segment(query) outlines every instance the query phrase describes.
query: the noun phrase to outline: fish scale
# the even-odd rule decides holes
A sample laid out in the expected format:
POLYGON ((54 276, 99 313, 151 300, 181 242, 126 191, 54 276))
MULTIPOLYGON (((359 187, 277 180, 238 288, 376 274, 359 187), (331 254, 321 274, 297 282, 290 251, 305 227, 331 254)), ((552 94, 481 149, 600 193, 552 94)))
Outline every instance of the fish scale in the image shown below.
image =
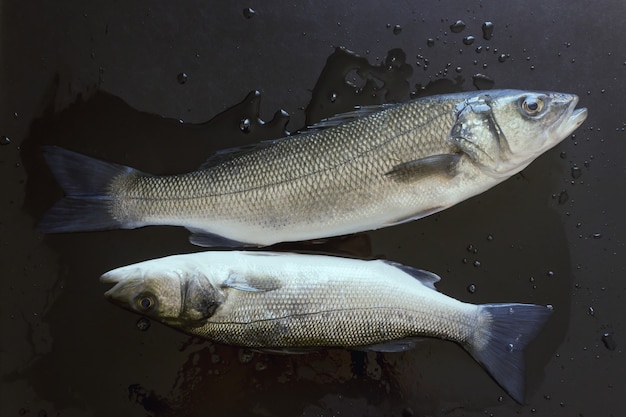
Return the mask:
MULTIPOLYGON (((139 176, 135 178, 144 200, 150 203, 136 208, 134 212, 153 213, 178 213, 187 219, 204 215, 207 219, 232 218, 249 224, 262 217, 260 213, 280 212, 285 225, 291 225, 313 218, 329 221, 328 208, 349 211, 366 205, 370 194, 377 194, 384 200, 387 194, 397 193, 399 187, 383 175, 396 164, 432 153, 444 153, 450 151, 453 146, 431 134, 421 139, 417 154, 413 144, 415 140, 409 132, 430 121, 422 115, 432 112, 433 104, 419 103, 385 110, 374 117, 339 126, 334 130, 324 130, 285 140, 275 146, 261 149, 197 173, 168 177, 139 176), (250 202, 254 202, 254 211, 249 211, 250 202), (181 184, 194 184, 191 190, 181 184), (360 195, 355 190, 370 190, 360 195), (205 210, 208 205, 212 210, 205 210)), ((442 123, 453 124, 452 116, 436 125, 433 131, 442 131, 442 123)), ((443 111, 439 103, 437 111, 443 111)))

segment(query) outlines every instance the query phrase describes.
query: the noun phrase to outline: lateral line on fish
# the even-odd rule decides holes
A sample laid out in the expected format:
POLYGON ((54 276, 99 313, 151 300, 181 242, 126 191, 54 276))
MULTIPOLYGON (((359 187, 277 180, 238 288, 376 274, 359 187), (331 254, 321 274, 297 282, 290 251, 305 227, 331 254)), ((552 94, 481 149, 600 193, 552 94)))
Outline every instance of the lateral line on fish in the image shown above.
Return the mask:
MULTIPOLYGON (((246 325, 254 323, 260 323, 289 318, 294 317, 302 317, 313 316, 324 313, 340 312, 345 311, 360 311, 383 310, 393 310, 411 312, 413 311, 418 312, 418 310, 406 309, 401 309, 396 307, 382 306, 372 306, 365 308, 357 308, 335 309, 322 310, 317 312, 293 314, 287 316, 283 316, 244 322, 222 321, 211 321, 210 324, 246 325)), ((430 315, 438 319, 446 319, 450 317, 446 315, 434 312, 429 312, 430 315)))
MULTIPOLYGON (((182 201, 202 199, 209 197, 215 197, 229 195, 233 195, 246 192, 253 190, 259 190, 309 177, 327 171, 332 170, 345 165, 370 153, 374 152, 399 137, 402 136, 415 129, 415 126, 392 136, 388 139, 375 146, 370 147, 368 150, 359 153, 350 159, 346 159, 334 165, 322 169, 316 170, 306 174, 280 181, 265 184, 261 186, 227 192, 200 195, 181 198, 177 196, 165 197, 129 196, 125 196, 126 199, 131 200, 154 201, 182 201)), ((446 116, 445 112, 433 117, 423 124, 431 123, 431 121, 441 117, 446 116)), ((189 174, 177 174, 169 177, 185 176, 189 174)))

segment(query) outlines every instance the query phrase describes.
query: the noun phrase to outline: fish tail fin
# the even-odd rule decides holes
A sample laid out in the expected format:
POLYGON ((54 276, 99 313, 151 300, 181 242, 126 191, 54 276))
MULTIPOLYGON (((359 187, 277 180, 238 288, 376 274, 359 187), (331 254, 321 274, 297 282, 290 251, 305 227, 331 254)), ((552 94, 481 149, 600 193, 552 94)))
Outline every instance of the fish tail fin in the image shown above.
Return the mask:
POLYGON ((66 196, 55 204, 43 217, 38 224, 38 229, 44 233, 56 233, 113 229, 130 227, 114 217, 111 211, 112 198, 109 188, 112 180, 117 177, 139 172, 132 168, 117 164, 106 162, 55 146, 45 146, 43 150, 43 155, 55 178, 65 192, 66 196))
POLYGON ((523 404, 525 389, 525 365, 523 348, 540 332, 552 311, 551 307, 529 304, 486 304, 480 306, 482 319, 467 349, 476 361, 480 363, 501 387, 518 403, 523 404))

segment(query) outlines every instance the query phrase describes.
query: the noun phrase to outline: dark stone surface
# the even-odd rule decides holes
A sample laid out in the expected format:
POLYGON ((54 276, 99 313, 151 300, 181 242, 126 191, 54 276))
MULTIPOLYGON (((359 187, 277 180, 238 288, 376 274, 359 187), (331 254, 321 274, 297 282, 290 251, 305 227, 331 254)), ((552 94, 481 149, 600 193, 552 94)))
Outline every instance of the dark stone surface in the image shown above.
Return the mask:
MULTIPOLYGON (((626 41, 620 30, 626 10, 623 0, 500 3, 475 1, 425 2, 303 2, 281 6, 236 2, 43 2, 27 1, 1 3, 0 136, 11 139, 0 150, 3 199, 0 208, 1 416, 146 416, 248 415, 257 416, 403 415, 428 416, 623 415, 624 363, 625 230, 624 226, 626 41), (401 355, 332 350, 297 356, 262 355, 198 340, 157 324, 140 332, 136 317, 104 301, 99 275, 117 266, 166 255, 194 251, 183 228, 154 227, 135 230, 43 236, 34 229, 37 219, 61 194, 39 154, 41 144, 53 144, 158 174, 191 171, 215 150, 273 138, 359 104, 401 101, 424 94, 475 89, 472 78, 483 73, 497 87, 575 92, 590 112, 586 122, 576 133, 502 185, 439 214, 404 225, 328 242, 323 251, 361 256, 381 256, 441 274, 440 291, 471 303, 519 301, 554 305, 555 314, 527 352, 527 406, 516 405, 464 351, 452 343, 432 339, 401 355), (493 22, 492 38, 483 39, 482 24, 493 22), (365 58, 348 57, 335 47, 346 47, 365 58), (449 30, 458 19, 467 24, 459 34, 449 30), (363 88, 358 95, 343 82, 344 78, 363 88), (248 95, 253 90, 261 91, 260 101, 248 95), (467 35, 476 38, 471 46, 462 42, 467 35), (288 122, 280 108, 292 115, 288 122)), ((301 246, 280 245, 286 250, 301 246)))

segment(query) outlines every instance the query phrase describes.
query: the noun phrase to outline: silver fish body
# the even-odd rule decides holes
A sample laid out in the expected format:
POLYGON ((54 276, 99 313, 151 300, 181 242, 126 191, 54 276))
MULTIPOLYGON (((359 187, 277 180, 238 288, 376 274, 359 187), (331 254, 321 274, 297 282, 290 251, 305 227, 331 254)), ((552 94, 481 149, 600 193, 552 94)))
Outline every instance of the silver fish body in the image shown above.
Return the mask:
POLYGON ((112 270, 101 277, 102 282, 116 284, 104 294, 111 301, 127 309, 150 317, 180 330, 221 343, 272 351, 332 347, 386 351, 400 351, 412 347, 416 337, 433 337, 454 341, 464 347, 515 400, 522 402, 524 387, 522 348, 539 332, 551 311, 548 307, 526 304, 495 304, 477 305, 461 302, 436 291, 434 285, 440 278, 435 274, 386 261, 367 261, 326 256, 262 252, 231 252, 208 252, 173 256, 144 262, 112 270))
POLYGON ((204 246, 270 245, 278 242, 314 239, 376 229, 420 218, 444 209, 490 188, 523 169, 538 156, 564 139, 586 119, 586 109, 575 109, 578 99, 575 95, 507 90, 495 90, 427 97, 403 104, 361 109, 325 122, 310 131, 262 144, 246 152, 234 152, 231 158, 224 154, 191 173, 169 176, 148 175, 128 167, 100 161, 59 148, 49 147, 44 152, 49 165, 68 195, 44 216, 39 228, 45 232, 60 232, 142 227, 148 225, 180 225, 193 231, 192 242, 204 246))

